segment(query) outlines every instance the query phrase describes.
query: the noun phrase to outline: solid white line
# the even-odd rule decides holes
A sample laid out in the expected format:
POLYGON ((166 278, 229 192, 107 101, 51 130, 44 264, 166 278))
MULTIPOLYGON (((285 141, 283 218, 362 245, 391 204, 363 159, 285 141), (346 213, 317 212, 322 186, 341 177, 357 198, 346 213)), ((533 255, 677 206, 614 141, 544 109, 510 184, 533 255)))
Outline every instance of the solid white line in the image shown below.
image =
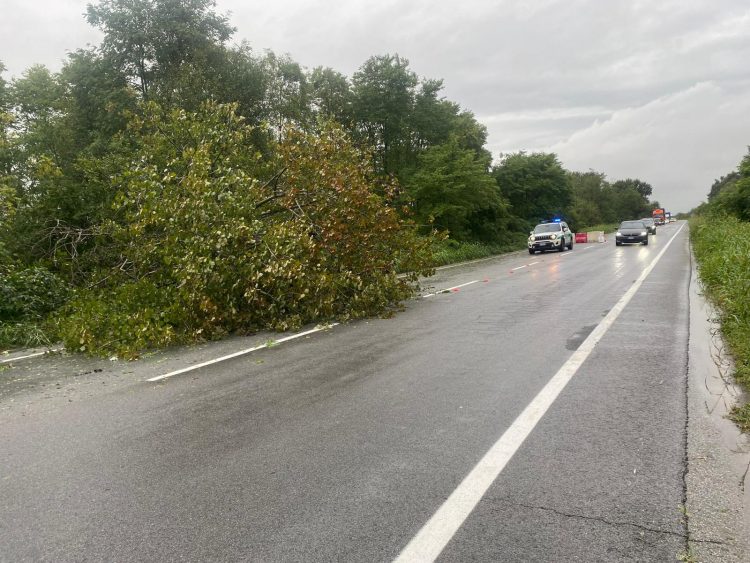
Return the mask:
POLYGON ((422 298, 426 298, 434 296, 438 294, 449 292, 455 289, 458 289, 479 282, 479 280, 474 280, 469 282, 438 291, 428 294, 422 296, 422 298))
POLYGON ((512 268, 511 271, 515 271, 520 269, 525 268, 529 265, 527 264, 514 268, 512 268))
POLYGON ((185 373, 247 354, 255 351, 273 346, 291 340, 327 329, 339 324, 337 323, 332 323, 327 325, 318 327, 299 333, 278 339, 268 343, 243 350, 211 360, 197 364, 145 380, 151 382, 163 380, 173 376, 185 373))
POLYGON ((0 364, 13 362, 17 361, 36 357, 48 354, 49 353, 54 353, 59 352, 63 350, 63 348, 59 348, 55 349, 52 349, 45 351, 23 356, 16 357, 0 360, 0 364))
POLYGON ((606 316, 484 456, 397 557, 395 563, 431 562, 436 559, 534 428, 635 294, 680 231, 681 227, 606 316))

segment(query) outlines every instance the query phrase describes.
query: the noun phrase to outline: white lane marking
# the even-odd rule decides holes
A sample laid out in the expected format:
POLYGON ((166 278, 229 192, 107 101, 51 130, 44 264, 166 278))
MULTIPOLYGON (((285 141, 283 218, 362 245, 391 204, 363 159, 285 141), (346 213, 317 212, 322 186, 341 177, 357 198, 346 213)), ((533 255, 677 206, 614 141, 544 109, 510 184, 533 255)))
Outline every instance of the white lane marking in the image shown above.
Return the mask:
POLYGON ((0 364, 9 363, 17 361, 36 357, 48 354, 53 353, 59 352, 63 350, 63 348, 58 348, 52 349, 46 351, 35 353, 28 355, 10 358, 0 360, 0 364))
POLYGON ((535 261, 535 262, 528 263, 511 269, 510 272, 515 271, 524 268, 529 267, 536 264, 540 263, 539 261, 535 261))
POLYGON ((340 323, 332 323, 327 325, 316 327, 312 329, 285 337, 257 346, 243 350, 211 360, 180 369, 158 376, 145 380, 151 382, 163 380, 173 376, 185 373, 247 354, 261 349, 268 348, 275 345, 321 331, 338 325, 340 323))
POLYGON ((445 293, 479 282, 481 280, 474 280, 469 282, 438 291, 428 294, 422 296, 422 298, 426 298, 434 296, 438 294, 445 293))
POLYGON ((431 562, 436 559, 534 428, 635 294, 680 231, 681 227, 606 316, 490 449, 396 558, 395 563, 431 562))

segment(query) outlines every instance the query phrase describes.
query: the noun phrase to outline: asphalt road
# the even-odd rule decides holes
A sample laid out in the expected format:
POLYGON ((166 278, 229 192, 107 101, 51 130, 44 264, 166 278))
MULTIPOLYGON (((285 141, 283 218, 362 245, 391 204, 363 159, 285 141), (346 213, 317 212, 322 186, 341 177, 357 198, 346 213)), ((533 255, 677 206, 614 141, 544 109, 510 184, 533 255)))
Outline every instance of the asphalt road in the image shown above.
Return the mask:
POLYGON ((392 318, 350 323, 151 384, 146 378, 257 343, 238 339, 129 364, 85 361, 75 358, 38 358, 0 372, 0 553, 1 561, 393 561, 613 308, 676 233, 673 242, 468 515, 445 540, 438 561, 671 561, 686 548, 685 495, 690 260, 687 230, 679 223, 661 227, 649 246, 577 245, 573 251, 540 255, 517 254, 438 271, 424 295, 460 285, 458 290, 415 299, 392 318))

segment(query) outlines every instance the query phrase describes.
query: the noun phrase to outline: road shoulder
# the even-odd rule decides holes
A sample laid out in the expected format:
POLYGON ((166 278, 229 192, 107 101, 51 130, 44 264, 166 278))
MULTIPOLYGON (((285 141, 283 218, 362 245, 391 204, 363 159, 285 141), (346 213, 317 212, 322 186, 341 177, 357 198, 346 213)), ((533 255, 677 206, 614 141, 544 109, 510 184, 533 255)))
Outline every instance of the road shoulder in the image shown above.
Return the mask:
POLYGON ((741 562, 750 560, 750 477, 747 472, 750 462, 750 441, 726 416, 743 392, 731 382, 732 365, 721 340, 715 313, 702 295, 694 260, 693 261, 689 300, 690 304, 690 324, 688 386, 688 470, 686 475, 688 523, 692 560, 703 561, 741 562))

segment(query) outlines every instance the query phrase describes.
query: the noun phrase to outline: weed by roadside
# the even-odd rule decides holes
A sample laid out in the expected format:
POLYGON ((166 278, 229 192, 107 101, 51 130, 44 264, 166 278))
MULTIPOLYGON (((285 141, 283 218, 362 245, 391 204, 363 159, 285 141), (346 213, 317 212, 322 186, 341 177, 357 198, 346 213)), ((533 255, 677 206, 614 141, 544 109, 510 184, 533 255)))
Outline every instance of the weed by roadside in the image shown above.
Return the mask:
POLYGON ((55 339, 48 327, 41 323, 34 321, 19 321, 17 322, 10 322, 0 323, 0 351, 15 348, 23 348, 49 346, 55 339))
POLYGON ((678 562, 679 561, 686 563, 698 563, 698 560, 696 556, 693 552, 692 549, 688 548, 678 553, 676 558, 678 562))
POLYGON ((750 403, 744 405, 739 407, 735 407, 730 414, 729 418, 738 425, 743 432, 750 433, 750 403))
POLYGON ((439 266, 488 257, 504 253, 525 249, 525 236, 517 233, 506 243, 502 244, 489 244, 474 242, 460 242, 450 239, 443 240, 435 243, 433 246, 433 266, 439 266))
MULTIPOLYGON (((722 335, 726 341, 735 362, 735 380, 750 389, 750 223, 726 216, 709 216, 692 219, 690 223, 693 248, 698 263, 699 273, 707 295, 719 309, 722 335)), ((750 432, 750 405, 746 404, 736 407, 729 417, 738 424, 743 431, 750 432)))

